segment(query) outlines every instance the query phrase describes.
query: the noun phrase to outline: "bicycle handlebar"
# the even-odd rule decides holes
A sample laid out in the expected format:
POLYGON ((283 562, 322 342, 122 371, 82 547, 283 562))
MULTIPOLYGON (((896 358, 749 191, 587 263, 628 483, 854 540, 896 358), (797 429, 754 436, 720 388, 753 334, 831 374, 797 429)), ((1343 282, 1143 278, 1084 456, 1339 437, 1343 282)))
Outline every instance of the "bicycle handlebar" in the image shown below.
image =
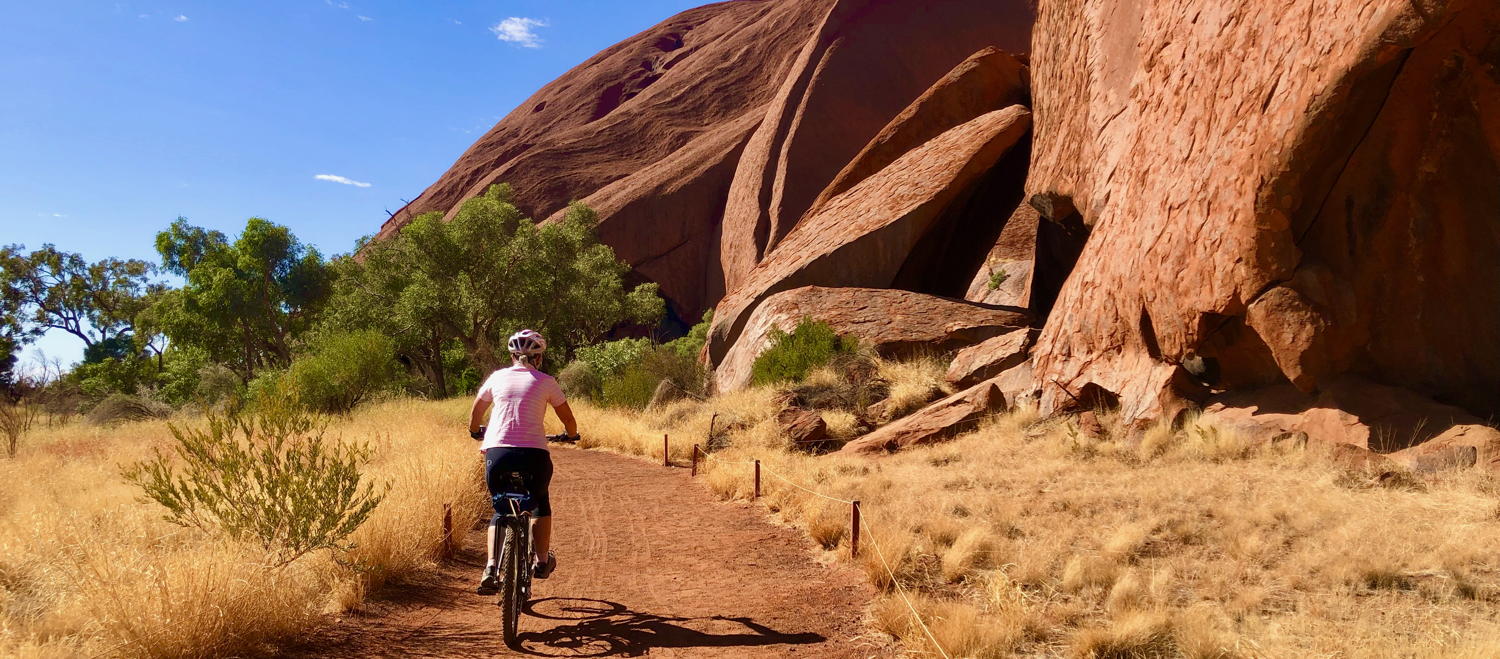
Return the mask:
MULTIPOLYGON (((551 442, 568 443, 577 443, 580 439, 580 435, 574 435, 570 436, 564 432, 559 434, 547 435, 546 439, 551 442)), ((487 427, 482 425, 479 430, 470 432, 471 439, 480 440, 484 439, 487 427)))

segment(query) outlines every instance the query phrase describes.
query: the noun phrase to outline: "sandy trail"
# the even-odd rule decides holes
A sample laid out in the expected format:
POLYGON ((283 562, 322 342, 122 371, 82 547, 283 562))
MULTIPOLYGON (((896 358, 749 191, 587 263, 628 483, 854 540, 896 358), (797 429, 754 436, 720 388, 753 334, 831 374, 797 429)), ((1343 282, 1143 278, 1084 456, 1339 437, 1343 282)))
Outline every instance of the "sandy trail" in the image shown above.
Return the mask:
MULTIPOLYGON (((671 657, 867 657, 892 655, 891 647, 869 634, 861 620, 873 593, 863 576, 848 567, 820 565, 807 538, 797 531, 769 523, 756 505, 716 501, 683 471, 603 452, 563 448, 554 450, 553 508, 557 517, 555 547, 560 567, 551 579, 536 582, 532 608, 522 619, 521 656, 570 657, 638 656, 671 657)), ((499 612, 494 599, 472 592, 483 563, 483 534, 472 531, 463 553, 422 581, 385 591, 360 612, 348 614, 300 643, 291 655, 346 657, 397 656, 438 657, 516 655, 501 642, 499 612)))

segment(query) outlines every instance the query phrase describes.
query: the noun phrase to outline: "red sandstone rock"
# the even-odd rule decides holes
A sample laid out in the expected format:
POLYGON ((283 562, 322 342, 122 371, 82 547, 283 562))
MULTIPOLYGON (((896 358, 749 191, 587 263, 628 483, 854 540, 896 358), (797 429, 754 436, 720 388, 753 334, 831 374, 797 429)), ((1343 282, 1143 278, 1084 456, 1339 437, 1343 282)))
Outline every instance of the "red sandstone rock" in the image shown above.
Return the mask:
POLYGON ((990 308, 961 301, 890 289, 804 287, 773 294, 755 308, 739 338, 721 360, 715 373, 716 386, 721 391, 731 391, 749 385, 753 361, 768 345, 771 328, 790 331, 805 317, 828 323, 837 334, 855 337, 885 357, 902 357, 951 351, 1027 325, 1030 316, 1021 311, 990 308))
POLYGON ((974 302, 1024 307, 1028 306, 1039 213, 1028 203, 1021 203, 1007 220, 998 239, 985 257, 984 265, 974 274, 964 298, 974 302))
POLYGON ((1005 371, 1027 360, 1029 348, 1036 334, 1035 330, 1027 328, 1008 332, 960 350, 951 363, 946 375, 947 382, 965 388, 1000 375, 1005 371))
MULTIPOLYGON (((1169 367, 1197 354, 1217 364, 1217 387, 1239 389, 1290 381, 1308 393, 1343 375, 1355 375, 1459 403, 1480 416, 1500 412, 1500 233, 1494 225, 1500 214, 1500 81, 1495 72, 1500 5, 1493 2, 1374 0, 1358 7, 1308 0, 1265 2, 1059 0, 1042 4, 1031 56, 1036 125, 1028 192, 1059 203, 1038 234, 1080 234, 1088 239, 1057 298, 1029 300, 1046 324, 1033 354, 1044 412, 1059 409, 1088 385, 1116 395, 1126 419, 1165 416, 1184 404, 1169 367)), ((1072 263, 1047 263, 1038 257, 1037 281, 1067 274, 1072 263)), ((1329 419, 1328 433, 1338 435, 1342 420, 1329 419)))
POLYGON ((828 439, 827 424, 818 412, 798 407, 789 407, 778 413, 777 422, 782 431, 797 449, 804 450, 816 450, 828 439))
POLYGON ((846 444, 840 452, 858 454, 875 454, 892 452, 913 446, 935 443, 978 427, 984 417, 1004 408, 1007 402, 993 381, 987 381, 940 400, 846 444))
POLYGON ((940 223, 954 201, 973 191, 969 189, 1027 134, 1030 114, 1018 105, 984 115, 947 132, 899 158, 895 163, 829 202, 820 213, 802 223, 781 245, 717 306, 706 352, 714 365, 721 363, 740 335, 755 306, 777 292, 809 285, 887 287, 894 283, 920 243, 940 223))
POLYGON ((1407 462, 1416 455, 1452 444, 1479 446, 1500 435, 1500 431, 1484 427, 1481 421, 1461 409, 1437 403, 1403 389, 1370 383, 1352 378, 1324 381, 1318 394, 1306 394, 1289 385, 1231 393, 1220 396, 1204 409, 1207 414, 1221 421, 1242 426, 1256 436, 1267 437, 1286 432, 1304 432, 1311 439, 1331 443, 1344 443, 1382 453, 1403 452, 1407 462))
POLYGON ((1419 472, 1429 472, 1477 465, 1491 471, 1500 470, 1500 429, 1471 422, 1452 426, 1426 442, 1392 454, 1391 458, 1419 472))
POLYGON ((787 236, 827 185, 873 137, 937 79, 978 50, 992 45, 1016 54, 1028 51, 1034 14, 1027 0, 946 0, 942 2, 895 2, 887 0, 837 0, 802 48, 738 166, 723 219, 722 263, 728 290, 733 290, 757 263, 787 236))
POLYGON ((379 237, 391 235, 418 214, 433 211, 451 213, 461 202, 499 181, 513 184, 517 206, 536 219, 546 218, 578 198, 602 205, 600 235, 643 275, 656 280, 681 313, 692 319, 723 292, 718 277, 717 227, 739 152, 774 98, 793 61, 834 0, 777 0, 750 2, 722 2, 684 12, 594 56, 538 91, 472 145, 442 177, 383 225, 379 237))
POLYGON ((829 200, 891 164, 899 157, 950 129, 984 114, 1013 105, 1029 104, 1029 95, 1026 66, 1014 57, 992 46, 972 55, 942 78, 892 119, 834 178, 811 205, 807 214, 813 214, 829 200))

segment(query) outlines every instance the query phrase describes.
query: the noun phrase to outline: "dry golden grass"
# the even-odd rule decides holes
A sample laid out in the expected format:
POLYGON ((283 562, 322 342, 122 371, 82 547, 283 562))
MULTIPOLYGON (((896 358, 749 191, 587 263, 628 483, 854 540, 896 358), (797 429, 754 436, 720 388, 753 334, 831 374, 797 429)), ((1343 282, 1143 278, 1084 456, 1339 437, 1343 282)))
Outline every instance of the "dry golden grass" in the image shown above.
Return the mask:
MULTIPOLYGON (((737 461, 760 458, 766 470, 763 503, 780 519, 804 528, 832 559, 855 562, 884 593, 872 610, 872 623, 922 653, 934 650, 901 594, 906 591, 929 631, 951 656, 1202 657, 1500 657, 1500 480, 1476 470, 1405 480, 1400 488, 1343 470, 1322 447, 1269 443, 1195 418, 1180 429, 1153 427, 1135 439, 1089 437, 1070 419, 1043 420, 1026 408, 993 419, 977 431, 944 444, 877 458, 796 454, 774 430, 771 392, 753 391, 674 407, 668 414, 636 415, 584 407, 582 425, 589 444, 629 453, 659 455, 660 434, 702 440, 710 415, 739 420, 719 451, 703 467, 705 484, 726 499, 751 497, 751 469, 737 461), (858 559, 849 557, 847 508, 782 483, 773 473, 836 498, 862 500, 867 529, 858 559)), ((1115 424, 1109 414, 1100 414, 1106 429, 1115 424)), ((673 439, 685 452, 691 439, 673 439)))
POLYGON ((323 614, 356 605, 369 590, 430 566, 440 547, 443 504, 450 504, 460 530, 485 508, 475 447, 463 434, 465 400, 440 403, 393 401, 375 404, 335 423, 329 436, 369 442, 375 451, 366 475, 391 484, 390 494, 354 538, 356 549, 335 559, 326 553, 309 556, 280 570, 267 567, 264 552, 165 523, 156 504, 139 502, 139 491, 120 477, 120 466, 147 457, 154 447, 165 447, 171 438, 163 421, 105 428, 76 425, 34 431, 16 460, 0 460, 0 656, 214 656, 257 651, 267 644, 306 630, 323 614))

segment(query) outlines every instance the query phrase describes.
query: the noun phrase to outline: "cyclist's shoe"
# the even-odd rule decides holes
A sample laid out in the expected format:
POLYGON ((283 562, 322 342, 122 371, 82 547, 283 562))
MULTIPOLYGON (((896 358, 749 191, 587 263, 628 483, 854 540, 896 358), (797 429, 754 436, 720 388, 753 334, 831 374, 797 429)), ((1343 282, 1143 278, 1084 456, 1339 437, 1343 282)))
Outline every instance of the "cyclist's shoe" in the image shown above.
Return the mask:
POLYGON ((485 568, 481 581, 476 590, 477 594, 482 595, 492 595, 498 592, 499 588, 499 580, 497 566, 492 565, 485 568))
POLYGON ((557 567, 557 560, 554 553, 549 551, 545 563, 537 563, 534 567, 533 576, 537 579, 548 579, 557 567))

